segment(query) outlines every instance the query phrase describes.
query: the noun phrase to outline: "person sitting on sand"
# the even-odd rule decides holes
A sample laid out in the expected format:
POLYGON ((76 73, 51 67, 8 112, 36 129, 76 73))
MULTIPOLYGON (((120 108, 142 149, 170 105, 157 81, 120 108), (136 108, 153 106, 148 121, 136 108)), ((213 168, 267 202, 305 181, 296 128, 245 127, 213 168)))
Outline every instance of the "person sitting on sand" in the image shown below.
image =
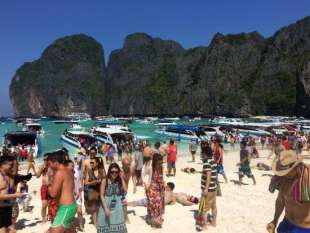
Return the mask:
POLYGON ((258 170, 269 171, 271 170, 271 167, 263 163, 259 162, 259 164, 258 162, 256 166, 258 170))
POLYGON ((283 151, 279 156, 275 158, 272 164, 272 170, 275 175, 271 181, 270 187, 271 187, 270 191, 273 192, 276 188, 279 192, 276 200, 274 218, 267 226, 268 232, 274 233, 283 210, 285 210, 284 218, 277 228, 278 233, 310 233, 310 185, 309 181, 310 173, 310 165, 302 163, 304 157, 298 156, 292 149, 287 151, 283 151))
POLYGON ((196 172, 195 168, 187 167, 180 170, 186 173, 192 173, 190 174, 196 173, 196 172))
POLYGON ((174 193, 174 197, 177 203, 178 203, 184 206, 191 206, 199 203, 199 198, 189 195, 185 193, 174 193))
POLYGON ((178 203, 184 206, 190 206, 196 204, 198 204, 199 200, 197 197, 192 196, 185 193, 174 193, 173 191, 175 187, 174 183, 170 182, 168 182, 165 189, 165 202, 169 204, 173 204, 178 203))
MULTIPOLYGON (((174 193, 173 191, 175 187, 174 183, 170 182, 168 182, 165 187, 165 205, 172 205, 176 203, 178 203, 184 206, 190 206, 196 204, 198 204, 199 200, 198 198, 184 193, 174 193)), ((128 206, 134 207, 141 206, 146 207, 147 205, 147 198, 143 198, 141 199, 136 201, 128 202, 128 206)))
POLYGON ((250 157, 251 157, 247 149, 246 148, 246 142, 244 141, 243 140, 240 144, 240 149, 241 147, 240 154, 240 162, 236 165, 239 166, 239 185, 243 184, 242 183, 242 180, 244 176, 245 175, 253 180, 253 185, 256 185, 256 181, 254 176, 252 173, 250 165, 250 157))
POLYGON ((25 180, 21 182, 17 185, 17 192, 20 193, 25 193, 23 194, 27 195, 22 198, 20 198, 17 200, 20 206, 21 205, 22 207, 24 212, 30 212, 32 211, 32 207, 30 205, 31 199, 32 201, 32 197, 29 193, 29 187, 26 180, 25 180))
MULTIPOLYGON (((176 201, 174 197, 173 190, 175 186, 174 185, 172 182, 168 182, 165 187, 165 205, 171 205, 176 203, 176 201)), ((128 206, 135 207, 140 206, 147 207, 147 198, 143 198, 136 201, 128 202, 128 206)))

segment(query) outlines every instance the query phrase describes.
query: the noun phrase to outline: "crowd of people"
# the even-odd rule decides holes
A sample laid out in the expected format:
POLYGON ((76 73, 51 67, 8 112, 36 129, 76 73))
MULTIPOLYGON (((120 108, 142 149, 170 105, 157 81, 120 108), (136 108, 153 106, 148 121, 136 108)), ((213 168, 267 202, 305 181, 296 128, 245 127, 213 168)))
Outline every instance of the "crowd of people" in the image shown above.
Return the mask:
MULTIPOLYGON (((43 165, 35 167, 35 163, 31 152, 27 154, 28 166, 27 175, 18 174, 21 154, 14 150, 4 149, 0 161, 0 231, 14 233, 20 205, 24 212, 32 211, 31 201, 32 197, 27 183, 33 175, 42 179, 40 191, 41 199, 41 214, 42 222, 51 221, 51 226, 47 232, 67 232, 84 231, 84 217, 89 216, 92 224, 97 228, 97 232, 127 232, 126 224, 130 222, 128 215, 128 207, 134 207, 141 206, 146 208, 146 223, 153 228, 161 228, 164 221, 165 206, 179 203, 185 206, 197 205, 196 227, 198 231, 207 230, 209 225, 215 227, 217 223, 217 208, 216 199, 221 193, 219 175, 223 177, 226 184, 228 180, 224 166, 224 148, 220 138, 215 137, 208 141, 199 142, 192 140, 189 145, 189 152, 192 162, 196 162, 196 154, 200 150, 200 157, 203 163, 200 183, 201 193, 197 197, 184 193, 174 193, 175 184, 171 182, 165 183, 164 177, 175 177, 177 169, 178 150, 176 141, 172 139, 167 143, 156 142, 153 148, 148 141, 141 141, 135 144, 131 142, 119 142, 116 149, 107 144, 82 146, 72 161, 68 152, 65 148, 43 155, 43 165), (127 202, 128 187, 131 179, 134 194, 139 186, 145 190, 145 197, 139 200, 127 202), (119 162, 113 159, 117 153, 119 162)), ((276 174, 272 178, 269 189, 273 192, 279 190, 274 220, 267 227, 268 231, 275 232, 281 213, 285 208, 285 218, 278 228, 278 232, 309 232, 310 189, 309 185, 310 175, 309 166, 303 163, 301 155, 303 148, 309 148, 309 136, 300 134, 267 137, 263 136, 259 138, 247 137, 240 138, 240 162, 236 164, 238 168, 238 185, 242 185, 244 175, 253 180, 254 186, 256 182, 250 166, 252 159, 260 156, 255 143, 260 142, 262 148, 271 150, 268 157, 276 156, 271 167, 261 163, 256 164, 260 169, 271 170, 276 174), (288 229, 300 229, 308 231, 284 231, 288 229), (293 186, 295 193, 287 192, 293 186), (295 184, 296 178, 300 185, 295 184)), ((184 168, 183 172, 196 173, 194 168, 184 168)))

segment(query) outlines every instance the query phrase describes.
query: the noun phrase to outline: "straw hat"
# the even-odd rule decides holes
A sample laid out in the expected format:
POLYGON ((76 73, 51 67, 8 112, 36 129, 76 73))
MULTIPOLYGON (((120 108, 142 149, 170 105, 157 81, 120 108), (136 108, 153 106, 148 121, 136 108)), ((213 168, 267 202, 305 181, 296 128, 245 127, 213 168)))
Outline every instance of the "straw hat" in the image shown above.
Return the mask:
POLYGON ((272 163, 272 170, 275 175, 280 176, 284 176, 286 175, 295 168, 298 164, 302 162, 303 158, 304 157, 298 157, 296 153, 292 150, 284 150, 286 151, 282 151, 279 156, 276 156, 276 157, 272 163))

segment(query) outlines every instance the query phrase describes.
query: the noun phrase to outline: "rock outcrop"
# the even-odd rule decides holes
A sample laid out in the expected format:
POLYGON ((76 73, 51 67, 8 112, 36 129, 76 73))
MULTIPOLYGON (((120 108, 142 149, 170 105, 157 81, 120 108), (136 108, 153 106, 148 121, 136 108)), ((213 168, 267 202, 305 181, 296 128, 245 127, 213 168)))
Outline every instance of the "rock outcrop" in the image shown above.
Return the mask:
POLYGON ((247 115, 251 114, 282 115, 299 115, 310 116, 310 16, 281 29, 269 38, 265 38, 256 32, 227 35, 216 33, 209 46, 185 49, 178 43, 174 41, 155 38, 143 33, 135 33, 126 37, 123 47, 112 52, 106 70, 103 58, 103 52, 101 46, 92 39, 83 35, 68 37, 58 40, 46 49, 40 59, 31 63, 24 64, 16 73, 12 81, 10 90, 12 102, 16 115, 32 115, 36 114, 53 115, 64 115, 70 112, 77 111, 88 112, 93 115, 103 114, 124 115, 187 115, 192 114, 215 115, 247 115))
POLYGON ((107 82, 110 104, 110 113, 118 115, 128 114, 132 115, 143 114, 166 114, 168 109, 171 113, 178 114, 178 106, 176 105, 177 89, 176 89, 179 77, 178 66, 177 68, 178 60, 182 57, 185 50, 177 43, 172 41, 165 41, 157 38, 153 38, 143 33, 137 33, 128 36, 125 40, 124 47, 121 49, 113 51, 110 57, 108 65, 108 78, 107 82))
POLYGON ((60 116, 64 116, 72 112, 87 112, 93 115, 103 114, 106 107, 104 82, 106 75, 106 71, 104 59, 104 53, 101 45, 91 37, 82 34, 62 38, 57 40, 45 49, 41 57, 37 60, 23 65, 17 70, 15 75, 12 80, 10 87, 10 97, 16 116, 33 116, 37 115, 60 116))

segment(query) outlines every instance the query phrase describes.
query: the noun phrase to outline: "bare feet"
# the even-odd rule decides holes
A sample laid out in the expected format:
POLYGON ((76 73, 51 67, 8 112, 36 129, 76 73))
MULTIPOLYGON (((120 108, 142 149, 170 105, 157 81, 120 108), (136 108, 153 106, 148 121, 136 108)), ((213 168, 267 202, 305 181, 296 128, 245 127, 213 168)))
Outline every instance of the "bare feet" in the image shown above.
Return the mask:
POLYGON ((216 227, 216 222, 212 222, 211 221, 210 226, 215 227, 216 227))

